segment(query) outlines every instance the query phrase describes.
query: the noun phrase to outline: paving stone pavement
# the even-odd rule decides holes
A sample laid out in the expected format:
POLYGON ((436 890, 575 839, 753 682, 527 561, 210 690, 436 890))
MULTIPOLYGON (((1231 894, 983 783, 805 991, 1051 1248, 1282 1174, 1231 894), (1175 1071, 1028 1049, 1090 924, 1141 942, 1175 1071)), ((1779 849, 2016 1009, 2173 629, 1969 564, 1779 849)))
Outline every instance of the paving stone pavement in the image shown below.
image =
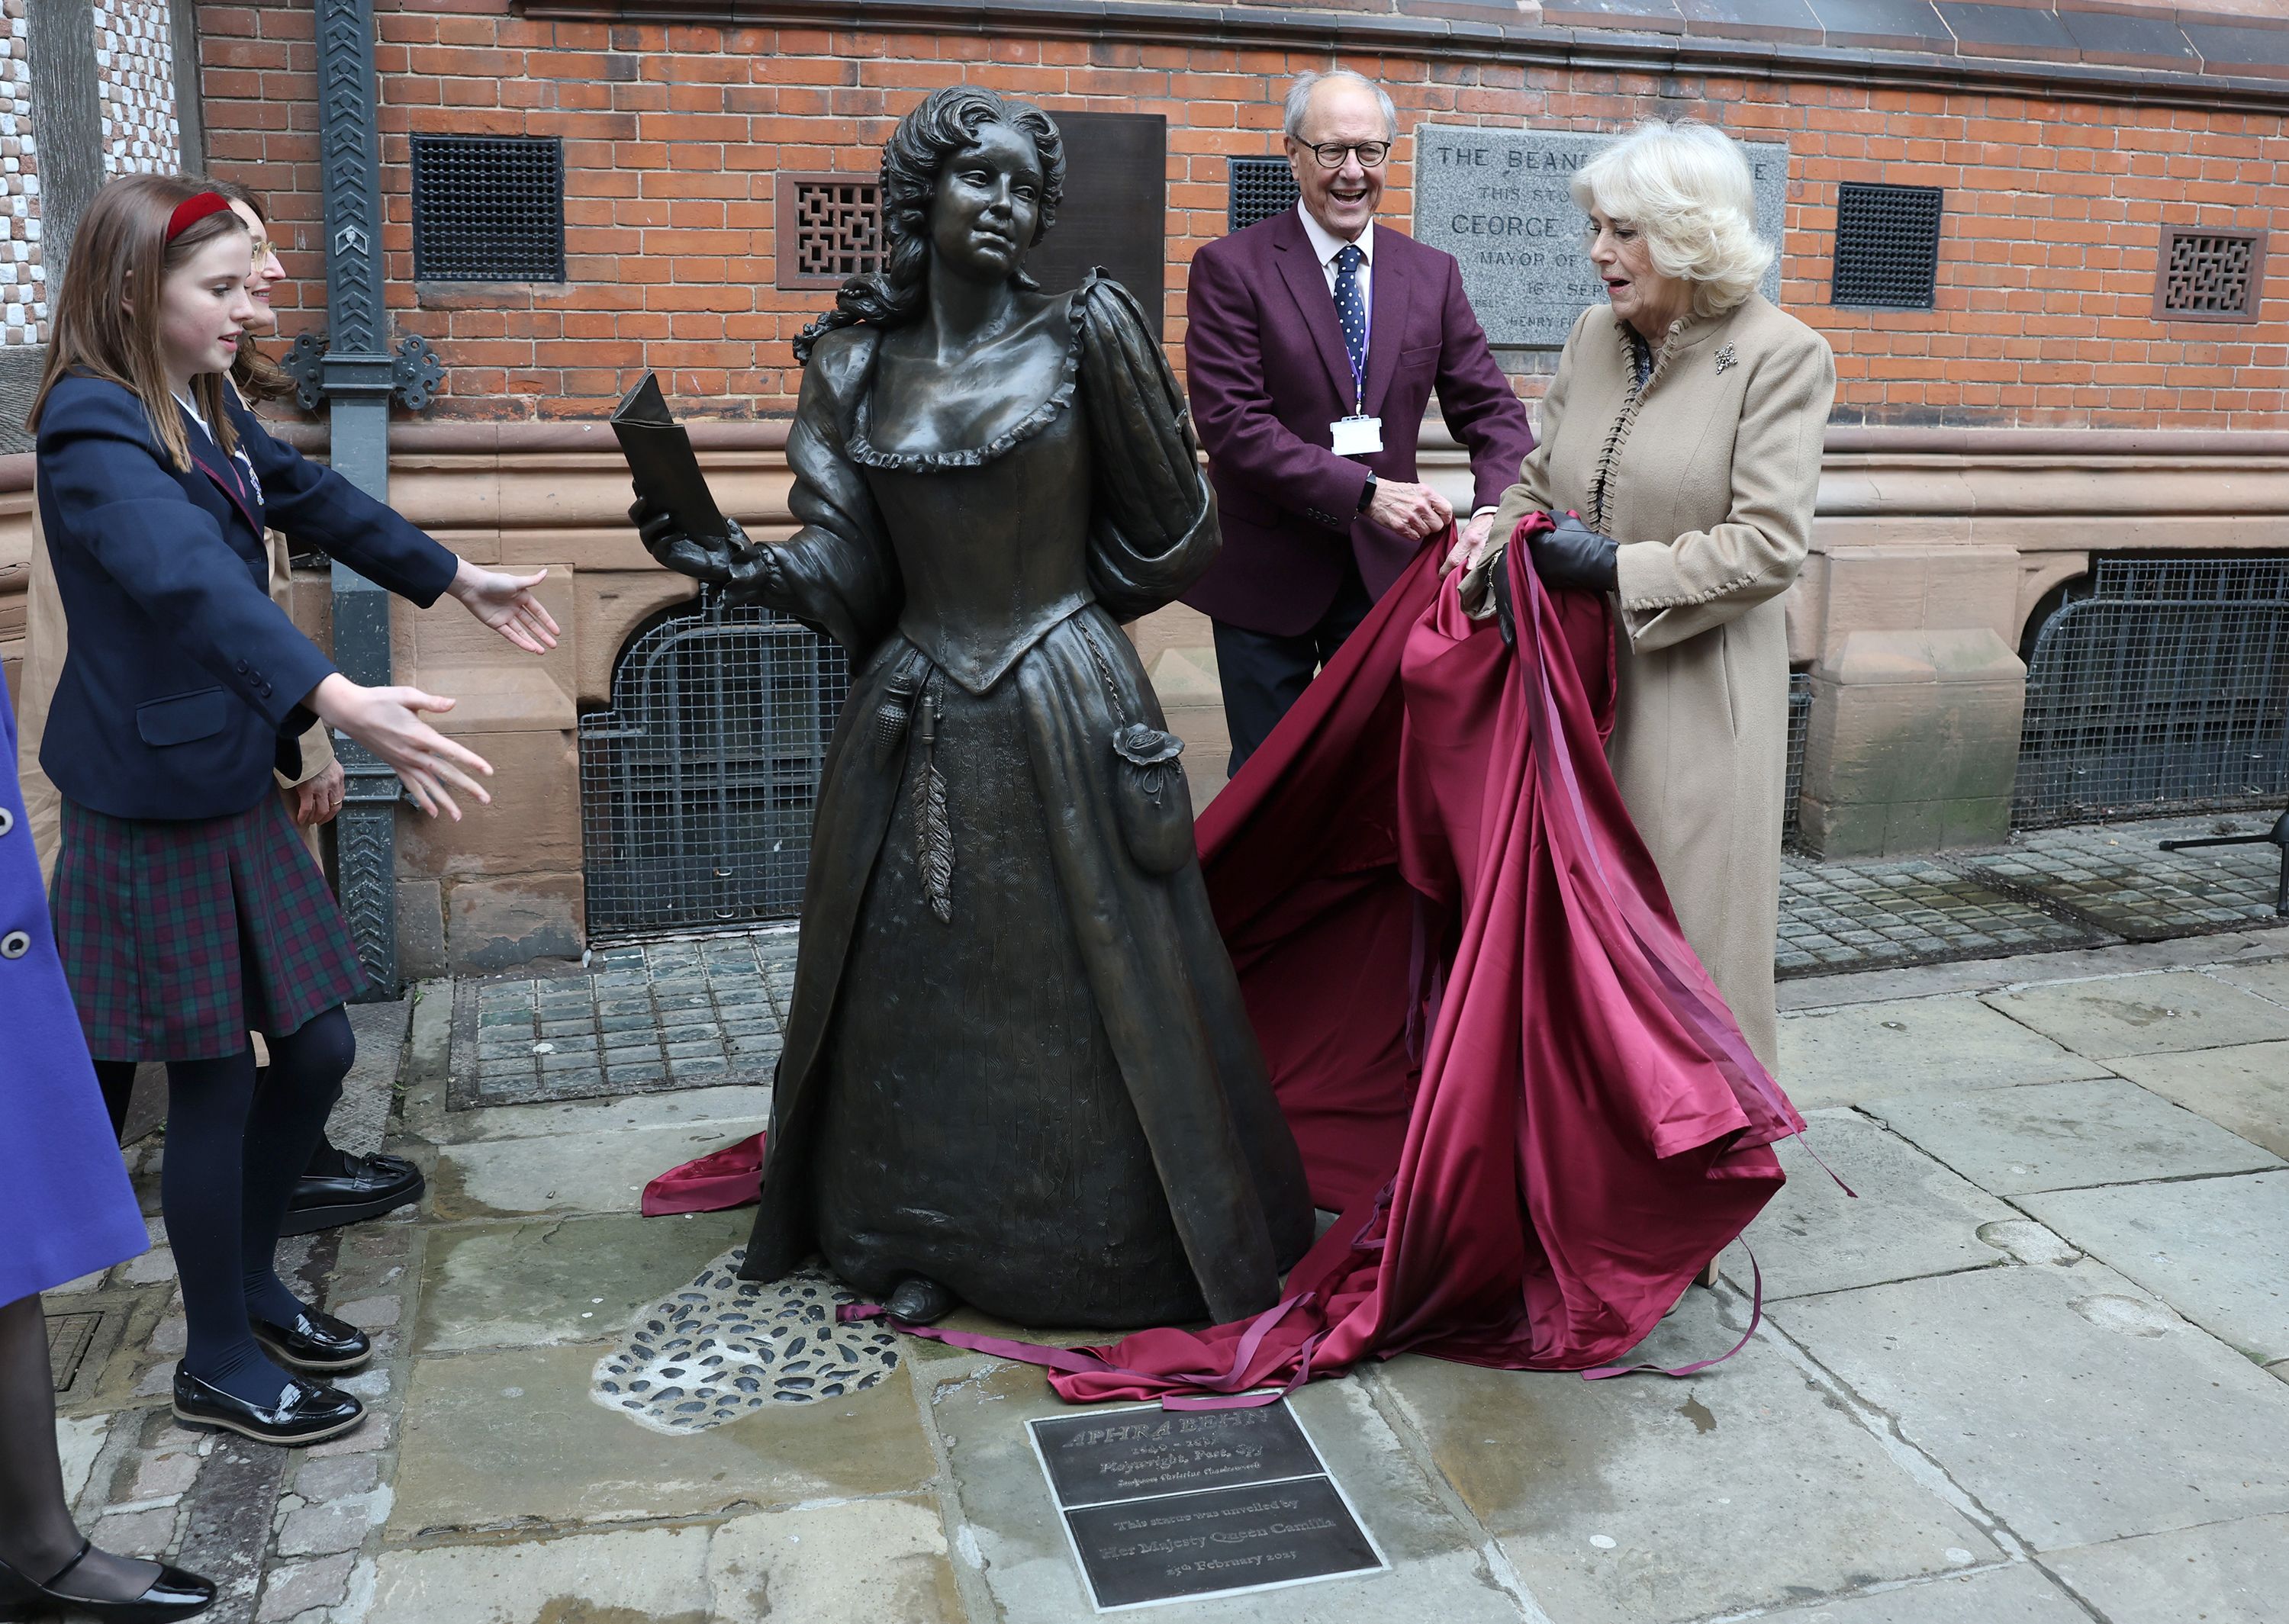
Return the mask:
MULTIPOLYGON (((2239 927, 2194 939, 2126 944, 2083 935, 2026 957, 1873 965, 1786 985, 1782 1078, 1810 1117, 1808 1142, 1782 1146, 1790 1184, 1640 1351, 1668 1364, 1723 1349, 1750 1323, 1750 1251, 1764 1274, 1763 1324, 1740 1357, 1688 1381, 1494 1372, 1409 1357, 1300 1391, 1292 1402, 1393 1571, 1157 1610, 1169 1620, 1701 1624, 1752 1617, 1822 1624, 2282 1624, 2289 1594, 2289 1295, 2279 1264, 2289 1187, 2289 927, 2239 927)), ((405 1016, 390 1145, 428 1167, 433 1193, 419 1214, 323 1237, 291 1259, 334 1310, 371 1328, 382 1357, 356 1383, 375 1411, 363 1430, 299 1455, 213 1444, 168 1421, 163 1388, 182 1328, 164 1253, 54 1295, 52 1314, 95 1314, 59 1429, 79 1513, 101 1538, 202 1560, 234 1587, 219 1618, 273 1624, 480 1624, 797 1620, 808 1624, 1066 1624, 1092 1615, 1023 1423, 1059 1409, 1036 1370, 930 1344, 905 1344, 886 1380, 813 1402, 748 1407, 717 1426, 673 1432, 615 1412, 601 1376, 746 1236, 747 1213, 645 1220, 635 1210, 643 1177, 761 1126, 769 1089, 736 1071, 710 1086, 509 1098, 482 1087, 457 1012, 494 979, 423 987, 405 1016)), ((738 936, 642 949, 642 972, 726 1019, 743 951, 769 1001, 772 963, 738 936)), ((769 1336, 773 1300, 715 1294, 708 1322, 769 1336)), ((135 1147, 139 1186, 155 1189, 157 1138, 135 1147)), ((1076 1340, 962 1316, 964 1328, 1076 1340)), ((630 972, 625 949, 581 980, 630 972)))

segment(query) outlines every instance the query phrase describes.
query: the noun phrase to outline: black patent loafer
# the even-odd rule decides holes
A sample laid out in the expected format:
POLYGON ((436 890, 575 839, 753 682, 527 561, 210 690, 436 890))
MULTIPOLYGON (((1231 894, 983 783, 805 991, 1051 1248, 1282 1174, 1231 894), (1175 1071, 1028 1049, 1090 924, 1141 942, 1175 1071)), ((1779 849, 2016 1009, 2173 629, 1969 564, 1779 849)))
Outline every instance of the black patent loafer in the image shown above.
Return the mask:
POLYGON ((295 1370, 322 1373, 336 1373, 352 1369, 368 1361, 373 1349, 366 1334, 345 1321, 315 1310, 305 1309, 291 1325, 257 1318, 250 1320, 252 1335, 272 1356, 295 1370))
POLYGON ((158 1576, 140 1597, 123 1600, 96 1600, 69 1595, 55 1588, 87 1556, 93 1547, 84 1540, 78 1553, 45 1583, 31 1580, 0 1560, 0 1616, 68 1615, 104 1620, 108 1624, 167 1624, 195 1616, 211 1607, 218 1593, 213 1581, 162 1563, 158 1576))
POLYGON ((275 1405, 264 1406, 243 1401, 185 1372, 179 1364, 174 1376, 172 1410, 179 1423, 194 1429, 231 1431, 258 1441, 291 1446, 312 1444, 348 1432, 364 1420, 364 1406, 353 1395, 291 1376, 275 1405))
POLYGON ((307 1174, 297 1181, 281 1232, 283 1236, 301 1235, 378 1217, 419 1199, 426 1189, 423 1175, 412 1163, 399 1157, 379 1154, 363 1157, 343 1155, 340 1172, 307 1174))

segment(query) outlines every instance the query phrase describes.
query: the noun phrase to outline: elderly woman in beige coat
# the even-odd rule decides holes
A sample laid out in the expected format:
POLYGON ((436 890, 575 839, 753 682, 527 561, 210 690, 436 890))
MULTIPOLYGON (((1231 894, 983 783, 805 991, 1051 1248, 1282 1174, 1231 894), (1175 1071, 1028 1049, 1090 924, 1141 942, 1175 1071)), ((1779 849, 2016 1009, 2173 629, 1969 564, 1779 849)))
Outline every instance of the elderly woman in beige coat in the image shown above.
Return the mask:
POLYGON ((1610 303, 1586 310, 1573 327, 1543 404, 1540 439, 1499 509, 1490 544, 1500 546, 1527 512, 1549 512, 1560 528, 1529 543, 1533 566, 1545 585, 1607 592, 1617 605, 1618 712, 1608 752, 1622 795, 1663 878, 1685 935, 1706 965, 1760 1060, 1777 1069, 1774 970, 1785 771, 1788 672, 1783 595, 1806 557, 1835 373, 1827 341, 1755 291, 1774 252, 1754 235, 1752 177, 1743 153, 1724 134, 1704 125, 1647 123, 1591 159, 1572 182, 1610 303))

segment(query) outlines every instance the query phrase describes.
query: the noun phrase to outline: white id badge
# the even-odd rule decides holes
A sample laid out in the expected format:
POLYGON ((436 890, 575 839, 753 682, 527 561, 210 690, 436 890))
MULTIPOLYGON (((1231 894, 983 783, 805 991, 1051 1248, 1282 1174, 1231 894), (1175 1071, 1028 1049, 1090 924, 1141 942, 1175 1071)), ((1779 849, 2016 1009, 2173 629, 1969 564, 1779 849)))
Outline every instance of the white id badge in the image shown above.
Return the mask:
POLYGON ((1331 425, 1332 452, 1340 457, 1351 457, 1380 452, 1383 449, 1379 418, 1356 415, 1335 420, 1331 425))

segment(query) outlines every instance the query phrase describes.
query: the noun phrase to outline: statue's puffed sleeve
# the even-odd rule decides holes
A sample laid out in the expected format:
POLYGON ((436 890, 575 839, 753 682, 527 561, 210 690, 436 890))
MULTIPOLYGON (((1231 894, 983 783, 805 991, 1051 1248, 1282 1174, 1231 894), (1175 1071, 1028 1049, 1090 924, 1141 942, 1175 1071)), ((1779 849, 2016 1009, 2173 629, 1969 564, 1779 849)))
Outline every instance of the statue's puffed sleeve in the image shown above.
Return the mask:
POLYGON ((845 452, 845 432, 855 392, 865 385, 875 334, 864 329, 844 329, 820 339, 806 371, 786 448, 794 482, 789 505, 801 529, 787 541, 761 548, 734 569, 734 599, 757 601, 801 619, 832 638, 855 659, 864 657, 896 624, 903 605, 903 585, 883 523, 860 469, 845 452))
POLYGON ((1202 470, 1188 412, 1157 335, 1132 296, 1117 283, 1092 275, 1074 295, 1073 309, 1080 345, 1079 385, 1089 433, 1094 490, 1089 570, 1091 586, 1106 610, 1121 622, 1137 618, 1175 600, 1207 570, 1221 544, 1213 498, 1202 470))

